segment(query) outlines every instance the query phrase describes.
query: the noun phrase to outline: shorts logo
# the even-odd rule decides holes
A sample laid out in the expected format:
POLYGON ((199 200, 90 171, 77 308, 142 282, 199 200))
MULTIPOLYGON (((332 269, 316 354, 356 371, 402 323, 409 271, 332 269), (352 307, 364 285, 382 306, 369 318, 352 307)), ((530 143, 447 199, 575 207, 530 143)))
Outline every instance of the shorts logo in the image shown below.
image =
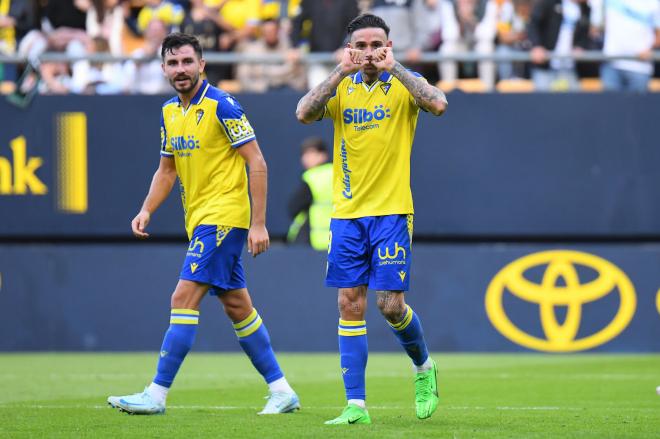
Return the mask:
POLYGON ((499 271, 490 283, 485 296, 485 305, 488 317, 495 328, 508 339, 524 347, 549 352, 573 352, 597 347, 615 338, 627 327, 636 310, 636 296, 634 286, 626 274, 614 264, 593 254, 567 250, 553 250, 530 254, 512 262, 499 271), (539 337, 528 333, 516 325, 505 309, 505 303, 512 304, 512 297, 538 306, 538 311, 534 311, 534 316, 538 316, 543 336, 539 337), (594 306, 608 306, 612 307, 610 323, 600 322, 601 329, 584 334, 580 332, 583 314, 588 317, 593 315, 594 306), (594 304, 600 299, 610 295, 617 295, 616 308, 611 305, 612 300, 594 304), (557 316, 557 307, 566 311, 562 324, 557 316))
POLYGON ((189 246, 188 251, 192 253, 195 253, 197 248, 199 247, 199 252, 200 254, 204 252, 204 243, 197 238, 196 236, 193 242, 192 240, 189 246))
POLYGON ((379 259, 383 260, 388 259, 396 259, 401 251, 402 254, 403 252, 403 257, 404 261, 406 258, 406 252, 404 248, 399 246, 398 247, 398 242, 395 242, 394 254, 390 255, 388 247, 385 247, 385 253, 383 256, 381 252, 381 248, 378 248, 378 255, 379 259))
POLYGON ((164 350, 161 350, 160 353, 160 357, 162 358, 166 356, 167 356, 168 352, 164 350))
POLYGON ((341 369, 342 375, 343 375, 347 373, 349 369, 347 368, 343 368, 341 369))
POLYGON ((190 264, 191 272, 194 273, 195 273, 196 269, 198 268, 198 264, 196 263, 192 263, 190 264))
POLYGON ((404 282, 406 276, 406 272, 402 270, 398 273, 402 283, 403 282, 404 282))
MULTIPOLYGON (((378 257, 380 260, 377 266, 392 265, 406 265, 406 256, 407 256, 405 248, 398 245, 398 242, 395 242, 395 246, 392 254, 390 254, 389 248, 385 246, 384 255, 380 246, 378 249, 378 257), (401 259, 399 259, 399 255, 403 255, 401 259)), ((402 277, 402 282, 405 275, 404 271, 403 278, 400 272, 398 276, 402 277)))
POLYGON ((232 229, 232 227, 226 226, 217 226, 216 239, 216 247, 219 247, 232 229))

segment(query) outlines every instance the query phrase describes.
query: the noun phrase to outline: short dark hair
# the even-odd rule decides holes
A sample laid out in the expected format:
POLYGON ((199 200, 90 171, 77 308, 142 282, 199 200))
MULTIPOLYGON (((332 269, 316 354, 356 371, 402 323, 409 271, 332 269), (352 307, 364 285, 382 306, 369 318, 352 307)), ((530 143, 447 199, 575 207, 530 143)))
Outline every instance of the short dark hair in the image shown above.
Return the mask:
POLYGON ((325 143, 322 138, 318 137, 309 137, 304 140, 301 145, 301 152, 303 153, 309 150, 314 150, 319 152, 323 152, 327 153, 328 149, 325 143))
POLYGON ((387 36, 389 36, 390 28, 383 19, 373 14, 366 13, 360 15, 355 18, 348 24, 347 29, 347 33, 349 37, 357 30, 367 28, 380 28, 384 30, 387 36))
POLYGON ((198 40, 195 36, 183 33, 176 32, 168 35, 163 41, 161 51, 161 56, 164 60, 166 54, 168 53, 172 54, 174 50, 187 45, 191 46, 200 59, 202 58, 202 48, 198 40))

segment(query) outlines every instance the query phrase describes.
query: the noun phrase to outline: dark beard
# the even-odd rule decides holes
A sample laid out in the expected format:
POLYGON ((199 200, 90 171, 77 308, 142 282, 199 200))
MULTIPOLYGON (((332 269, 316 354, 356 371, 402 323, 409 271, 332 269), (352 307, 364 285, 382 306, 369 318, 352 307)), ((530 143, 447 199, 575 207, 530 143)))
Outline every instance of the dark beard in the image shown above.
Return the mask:
POLYGON ((186 87, 185 89, 178 89, 175 84, 176 79, 171 80, 170 83, 175 90, 179 93, 184 94, 190 93, 195 88, 199 81, 200 77, 200 75, 196 75, 198 76, 191 78, 191 83, 190 87, 186 87))

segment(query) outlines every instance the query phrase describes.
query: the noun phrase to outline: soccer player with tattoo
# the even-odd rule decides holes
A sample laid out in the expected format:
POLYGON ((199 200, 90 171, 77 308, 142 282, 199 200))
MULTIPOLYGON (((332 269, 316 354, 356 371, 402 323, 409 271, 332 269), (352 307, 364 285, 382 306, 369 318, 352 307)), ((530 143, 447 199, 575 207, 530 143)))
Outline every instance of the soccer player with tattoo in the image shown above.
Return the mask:
POLYGON ((401 345, 411 359, 415 369, 416 414, 419 419, 429 418, 438 406, 436 364, 429 356, 419 317, 405 302, 404 294, 409 288, 412 251, 413 207, 410 185, 410 157, 419 110, 439 116, 448 108, 445 95, 418 74, 406 69, 394 58, 387 24, 377 16, 365 14, 354 19, 348 26, 349 42, 338 65, 326 80, 306 94, 298 103, 296 114, 299 121, 309 123, 325 118, 333 119, 334 126, 333 213, 331 221, 326 286, 338 288, 339 322, 338 331, 341 370, 348 404, 340 415, 325 424, 371 424, 366 406, 365 372, 368 354, 365 316, 368 288, 376 291, 377 305, 401 345))
POLYGON ((166 37, 162 44, 163 71, 178 95, 163 104, 161 115, 161 135, 160 162, 141 210, 132 221, 132 231, 137 238, 145 239, 150 235, 145 231, 153 213, 166 200, 178 176, 185 215, 185 224, 190 242, 177 285, 171 298, 170 326, 164 337, 154 381, 141 393, 107 398, 110 405, 125 412, 141 414, 164 413, 167 393, 195 338, 199 317, 199 305, 206 293, 217 296, 226 314, 231 321, 240 345, 268 385, 270 394, 261 414, 276 414, 294 411, 300 407, 298 398, 281 371, 272 348, 267 328, 252 303, 246 285, 241 259, 242 248, 247 240, 248 250, 255 257, 269 249, 269 236, 265 224, 267 180, 267 168, 252 128, 237 99, 200 79, 205 65, 200 44, 196 38, 187 34, 175 33, 166 37))

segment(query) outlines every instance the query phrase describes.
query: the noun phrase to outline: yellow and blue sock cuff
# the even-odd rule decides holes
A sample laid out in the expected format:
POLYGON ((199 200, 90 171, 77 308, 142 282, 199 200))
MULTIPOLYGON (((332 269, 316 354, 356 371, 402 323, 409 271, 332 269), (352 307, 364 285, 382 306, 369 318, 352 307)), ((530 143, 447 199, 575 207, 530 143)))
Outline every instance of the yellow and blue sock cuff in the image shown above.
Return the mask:
POLYGON ((403 319, 399 322, 395 324, 393 324, 389 322, 388 323, 394 330, 398 331, 402 331, 409 325, 412 320, 413 316, 413 311, 409 305, 406 305, 406 310, 403 319))
POLYGON ((340 319, 338 327, 338 334, 344 336, 355 336, 366 335, 367 331, 366 325, 366 321, 348 321, 340 319))
POLYGON ((234 323, 233 325, 236 335, 240 338, 246 337, 250 335, 256 331, 260 328, 263 322, 256 309, 253 309, 247 318, 237 323, 234 323))
POLYGON ((170 324, 178 324, 197 325, 199 318, 199 311, 195 310, 187 309, 172 309, 171 311, 170 324))

